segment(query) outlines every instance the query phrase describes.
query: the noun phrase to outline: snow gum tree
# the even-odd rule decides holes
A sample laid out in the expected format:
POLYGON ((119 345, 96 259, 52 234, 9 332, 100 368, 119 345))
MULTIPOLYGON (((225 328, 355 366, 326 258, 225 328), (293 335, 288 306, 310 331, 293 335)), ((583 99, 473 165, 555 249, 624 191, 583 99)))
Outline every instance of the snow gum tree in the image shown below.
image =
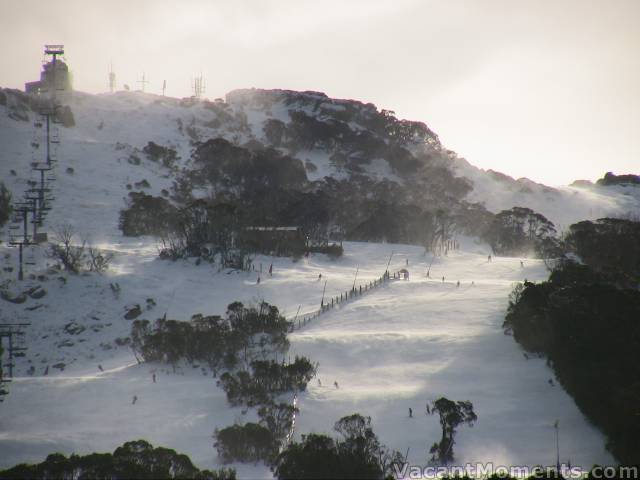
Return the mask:
POLYGON ((433 402, 427 409, 427 414, 433 415, 438 414, 440 423, 442 430, 442 435, 440 441, 432 445, 430 452, 432 455, 431 461, 435 463, 446 464, 452 461, 454 457, 453 452, 454 439, 458 426, 465 424, 472 426, 477 419, 471 401, 454 401, 441 397, 433 402))

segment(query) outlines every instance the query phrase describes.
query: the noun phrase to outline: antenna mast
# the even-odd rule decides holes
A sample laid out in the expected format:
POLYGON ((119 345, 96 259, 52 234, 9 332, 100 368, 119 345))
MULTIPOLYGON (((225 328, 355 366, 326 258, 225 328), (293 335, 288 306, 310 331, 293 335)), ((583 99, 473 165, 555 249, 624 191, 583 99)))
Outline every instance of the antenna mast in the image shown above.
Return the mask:
POLYGON ((143 72, 142 79, 137 82, 141 84, 141 90, 144 94, 145 90, 145 87, 149 82, 146 78, 145 72, 143 72))
POLYGON ((114 93, 116 89, 116 75, 113 71, 113 66, 111 62, 110 66, 109 79, 109 87, 110 93, 114 93))
POLYGON ((193 81, 192 88, 194 93, 194 97, 197 99, 201 99, 205 91, 205 82, 204 78, 200 72, 200 76, 196 77, 193 81))

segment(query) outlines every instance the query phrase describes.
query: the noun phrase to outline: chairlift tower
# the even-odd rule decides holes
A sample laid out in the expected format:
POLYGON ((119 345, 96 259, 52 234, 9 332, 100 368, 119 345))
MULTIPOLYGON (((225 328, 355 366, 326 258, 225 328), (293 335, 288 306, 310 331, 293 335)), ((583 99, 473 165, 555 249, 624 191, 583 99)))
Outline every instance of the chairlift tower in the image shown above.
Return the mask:
POLYGON ((51 57, 51 88, 50 95, 52 103, 55 105, 56 101, 56 92, 59 90, 64 92, 65 88, 58 88, 57 73, 58 64, 57 66, 58 56, 64 56, 64 45, 56 44, 58 45, 50 45, 45 45, 44 55, 45 59, 43 63, 47 63, 47 56, 51 57))
POLYGON ((7 393, 2 387, 5 383, 9 383, 13 377, 14 359, 25 355, 26 348, 25 335, 25 330, 31 323, 0 323, 0 346, 3 346, 3 356, 0 356, 0 402, 3 396, 7 393), (6 353, 6 363, 3 357, 6 353), (7 369, 7 374, 5 374, 5 366, 7 369))
POLYGON ((53 167, 57 160, 55 152, 60 140, 56 124, 60 122, 57 115, 60 107, 56 100, 56 91, 66 89, 59 89, 56 77, 59 61, 63 75, 67 71, 67 67, 58 57, 64 55, 64 45, 45 45, 45 66, 41 81, 27 84, 37 95, 34 99, 33 109, 38 111, 41 116, 34 121, 34 139, 31 144, 34 149, 31 165, 32 174, 39 176, 39 181, 29 180, 29 186, 24 193, 23 201, 14 202, 13 213, 9 227, 9 246, 18 248, 19 252, 18 267, 18 280, 24 280, 24 264, 36 264, 24 261, 24 247, 37 244, 46 241, 46 233, 39 233, 38 230, 43 224, 53 198, 51 194, 51 184, 55 179, 53 167), (38 156, 44 154, 44 159, 37 160, 35 149, 40 149, 40 142, 36 140, 41 134, 44 138, 45 148, 43 153, 37 152, 38 156), (43 85, 49 93, 48 97, 40 94, 43 85), (47 56, 53 57, 48 62, 47 56), (30 233, 29 224, 33 225, 30 233), (38 134, 43 128, 44 132, 38 134))
POLYGON ((60 56, 64 55, 64 45, 56 44, 58 45, 47 44, 49 45, 45 45, 45 50, 44 52, 45 56, 50 56, 52 57, 52 61, 55 65, 58 56, 60 56))
POLYGON ((24 251, 24 247, 30 245, 29 231, 28 227, 29 219, 29 215, 34 209, 32 202, 16 202, 13 206, 13 214, 12 221, 13 225, 10 225, 10 235, 9 246, 18 247, 19 251, 19 261, 18 280, 24 280, 24 260, 23 255, 24 251), (21 228, 23 232, 19 232, 21 228))

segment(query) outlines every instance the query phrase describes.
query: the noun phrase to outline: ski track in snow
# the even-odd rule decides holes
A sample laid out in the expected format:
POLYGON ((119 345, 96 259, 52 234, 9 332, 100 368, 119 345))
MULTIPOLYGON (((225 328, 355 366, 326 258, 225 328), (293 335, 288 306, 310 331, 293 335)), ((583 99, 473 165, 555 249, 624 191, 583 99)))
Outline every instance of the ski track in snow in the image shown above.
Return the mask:
MULTIPOLYGON (((200 107, 186 108, 146 102, 145 96, 131 93, 110 100, 108 96, 76 96, 72 105, 78 127, 63 130, 53 208, 47 220, 47 229, 70 221, 97 246, 116 254, 107 274, 72 276, 49 273, 47 281, 26 280, 11 287, 15 292, 40 283, 48 292, 44 298, 16 305, 0 300, 0 319, 32 323, 27 332, 28 355, 17 360, 16 375, 0 408, 0 469, 21 462, 41 461, 53 451, 82 453, 111 451, 123 442, 140 438, 188 454, 199 468, 219 467, 213 444, 212 431, 239 421, 256 421, 256 411, 230 407, 209 371, 184 365, 175 372, 165 365, 137 365, 130 349, 113 344, 116 338, 129 336, 131 323, 123 318, 127 306, 141 304, 144 318, 153 320, 167 313, 168 318, 185 320, 195 313, 222 314, 231 301, 256 302, 262 299, 279 307, 288 318, 318 309, 325 279, 328 299, 350 289, 358 266, 357 285, 380 277, 392 252, 391 272, 404 267, 409 259, 410 280, 393 282, 334 309, 291 334, 291 356, 302 354, 319 363, 320 386, 315 378, 298 398, 295 438, 310 432, 328 432, 339 417, 356 412, 372 416, 374 429, 384 444, 409 454, 410 463, 425 464, 429 446, 440 437, 438 418, 425 416, 425 403, 440 396, 472 401, 479 420, 473 428, 460 427, 455 448, 458 462, 490 461, 515 465, 554 464, 555 448, 553 422, 560 420, 561 459, 585 467, 612 462, 600 433, 590 425, 560 386, 547 383, 553 375, 543 359, 525 358, 519 345, 500 328, 513 282, 547 278, 542 262, 532 260, 496 257, 488 263, 486 247, 461 237, 462 250, 433 261, 429 280, 425 275, 432 258, 419 247, 345 242, 345 255, 334 262, 319 254, 297 261, 258 256, 253 264, 264 267, 260 285, 256 285, 257 272, 221 272, 207 264, 195 266, 193 261, 168 262, 157 259, 157 242, 151 238, 123 238, 118 231, 118 213, 128 192, 125 184, 147 179, 155 196, 172 183, 165 170, 142 156, 142 166, 131 166, 126 160, 134 147, 141 149, 149 140, 174 145, 184 161, 188 160, 189 140, 177 131, 177 118, 186 126, 195 117, 198 129, 215 114, 200 107), (86 329, 77 335, 66 334, 62 328, 73 321, 86 329), (109 283, 118 283, 122 290, 116 299, 109 283), (153 298, 156 305, 145 311, 146 298, 153 298), (51 367, 65 362, 64 372, 51 367), (116 151, 115 141, 128 145, 116 151), (273 278, 266 273, 273 262, 273 278), (159 381, 150 381, 154 369, 159 381), (411 406, 415 418, 407 417, 411 406)), ((0 111, 0 178, 18 195, 26 188, 31 157, 24 148, 32 139, 31 123, 13 121, 0 111)), ((572 200, 561 221, 576 221, 594 204, 610 210, 619 200, 571 191, 572 200)), ((235 464, 240 478, 270 478, 271 472, 263 466, 235 464)), ((26 256, 44 273, 47 260, 41 249, 27 249, 26 256)), ((15 266, 16 251, 0 243, 1 266, 15 266)), ((304 152, 325 173, 330 166, 317 152, 304 152)), ((552 203, 539 199, 549 210, 562 209, 560 192, 552 203)), ((472 176, 481 194, 483 181, 476 168, 472 176)), ((15 272, 0 271, 0 282, 15 278, 15 272)), ((248 111, 249 120, 264 119, 264 114, 248 111)), ((260 131, 252 122, 250 130, 257 136, 260 131)), ((513 198, 509 191, 494 198, 513 198)))

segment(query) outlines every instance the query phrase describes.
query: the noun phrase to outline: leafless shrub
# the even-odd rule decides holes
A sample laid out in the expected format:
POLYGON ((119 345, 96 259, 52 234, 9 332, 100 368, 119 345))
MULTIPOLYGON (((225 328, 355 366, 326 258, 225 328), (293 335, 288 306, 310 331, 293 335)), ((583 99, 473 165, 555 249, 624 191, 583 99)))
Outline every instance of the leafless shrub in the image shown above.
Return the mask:
POLYGON ((96 248, 91 245, 89 245, 87 249, 88 255, 87 267, 89 268, 89 271, 100 273, 105 272, 108 268, 110 263, 114 257, 114 253, 107 253, 100 250, 96 248))
POLYGON ((59 262, 66 272, 79 273, 84 261, 86 255, 85 250, 86 240, 79 238, 73 226, 69 224, 65 224, 57 227, 54 231, 54 240, 51 244, 48 256, 59 262), (78 243, 74 242, 77 238, 78 243))

